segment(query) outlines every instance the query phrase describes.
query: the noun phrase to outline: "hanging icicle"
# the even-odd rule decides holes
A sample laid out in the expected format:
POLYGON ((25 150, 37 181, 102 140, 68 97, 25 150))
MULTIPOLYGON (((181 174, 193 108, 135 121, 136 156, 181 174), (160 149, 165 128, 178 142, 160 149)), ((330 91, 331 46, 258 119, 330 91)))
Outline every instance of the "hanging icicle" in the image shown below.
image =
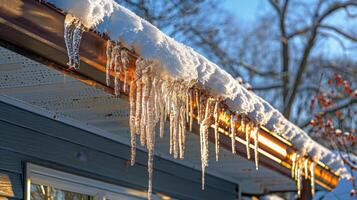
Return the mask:
POLYGON ((75 19, 73 15, 69 14, 67 14, 65 18, 64 25, 64 38, 67 51, 69 61, 68 61, 67 65, 72 66, 74 62, 73 53, 73 28, 75 19))
POLYGON ((179 151, 179 137, 178 133, 179 125, 179 108, 177 96, 176 92, 174 92, 173 95, 172 105, 173 119, 173 125, 172 123, 173 129, 173 135, 172 133, 173 139, 173 154, 175 159, 179 158, 178 157, 179 151))
POLYGON ((190 119, 189 126, 189 130, 192 131, 193 120, 194 104, 194 99, 193 90, 191 90, 193 89, 189 90, 190 106, 190 119))
MULTIPOLYGON (((151 200, 152 198, 152 188, 153 168, 153 159, 154 155, 155 139, 155 117, 153 107, 154 109, 154 98, 152 90, 148 89, 147 93, 147 110, 146 115, 147 113, 147 119, 146 124, 147 122, 146 130, 146 134, 148 154, 148 172, 149 176, 148 187, 148 199, 151 200)), ((146 83, 146 87, 151 88, 150 82, 146 83)))
POLYGON ((297 171, 296 177, 297 191, 299 199, 301 197, 301 193, 302 179, 302 175, 303 163, 304 165, 303 161, 302 156, 298 161, 298 167, 296 171, 297 171))
POLYGON ((253 125, 252 131, 254 138, 254 148, 255 158, 255 162, 256 170, 258 170, 259 166, 259 154, 258 150, 259 146, 258 148, 259 134, 259 126, 257 125, 253 125))
POLYGON ((135 120, 136 122, 135 115, 136 111, 135 108, 136 104, 135 103, 135 85, 134 81, 131 81, 130 86, 129 100, 130 106, 130 111, 129 122, 131 137, 131 164, 132 166, 135 164, 136 150, 136 129, 135 120))
MULTIPOLYGON (((201 152, 202 172, 202 190, 204 190, 205 180, 205 169, 208 165, 208 158, 209 154, 208 145, 208 128, 212 125, 213 121, 213 117, 214 105, 213 106, 214 100, 210 97, 206 99, 206 104, 205 108, 204 117, 201 122, 200 125, 200 136, 201 152)), ((202 103, 204 99, 205 98, 200 97, 202 103)))
POLYGON ((121 49, 120 53, 121 61, 123 67, 124 75, 123 92, 126 93, 127 93, 127 89, 128 87, 127 83, 128 75, 129 59, 128 50, 124 49, 121 49))
POLYGON ((304 175, 305 179, 308 179, 308 172, 309 170, 308 165, 308 161, 309 161, 306 157, 304 160, 304 173, 305 177, 304 175))
POLYGON ((165 103, 163 94, 165 93, 166 86, 165 82, 161 84, 161 88, 159 88, 161 96, 160 94, 160 105, 159 103, 160 109, 160 138, 163 138, 164 136, 164 131, 166 118, 165 103))
POLYGON ((195 100, 197 111, 197 121, 199 125, 201 122, 201 107, 200 103, 201 105, 200 91, 197 89, 195 92, 195 100))
POLYGON ((113 45, 112 41, 108 40, 107 39, 106 52, 107 59, 106 64, 106 85, 109 86, 110 84, 110 71, 111 67, 110 65, 112 62, 112 56, 111 58, 112 53, 113 45))
POLYGON ((294 177, 295 173, 295 168, 296 164, 297 154, 295 153, 293 153, 292 158, 291 174, 291 177, 294 178, 295 176, 294 177))
POLYGON ((310 167, 310 177, 311 175, 310 179, 311 191, 313 197, 315 193, 315 172, 314 174, 315 168, 315 162, 311 162, 310 167))
POLYGON ((69 65, 69 69, 75 69, 75 70, 79 69, 80 65, 79 49, 82 36, 83 32, 85 31, 85 27, 84 26, 79 19, 75 18, 72 14, 67 14, 65 18, 64 25, 64 37, 68 55, 69 61, 67 64, 69 65))
POLYGON ((184 110, 185 110, 185 107, 182 106, 181 108, 180 117, 180 129, 179 133, 180 141, 179 147, 180 153, 180 158, 181 160, 184 159, 185 148, 186 136, 186 117, 185 113, 186 114, 184 110))
POLYGON ((232 154, 236 154, 236 149, 235 144, 236 138, 235 140, 236 134, 236 129, 235 125, 237 118, 236 114, 232 114, 231 119, 230 117, 230 122, 231 138, 231 146, 232 154))
POLYGON ((245 119, 245 117, 243 117, 241 122, 242 126, 242 130, 243 129, 245 133, 245 137, 246 141, 245 140, 246 148, 247 158, 249 161, 250 157, 251 159, 250 148, 251 131, 250 130, 251 124, 250 122, 246 124, 245 119))
POLYGON ((121 48, 119 44, 115 44, 115 45, 112 50, 111 59, 110 67, 114 68, 114 94, 117 96, 121 95, 120 94, 120 76, 122 71, 120 63, 121 63, 120 54, 120 50, 121 48))
POLYGON ((217 99, 215 103, 214 112, 214 126, 215 142, 215 147, 216 161, 220 160, 219 159, 219 134, 218 129, 219 123, 218 125, 219 120, 220 108, 220 103, 218 99, 217 99))

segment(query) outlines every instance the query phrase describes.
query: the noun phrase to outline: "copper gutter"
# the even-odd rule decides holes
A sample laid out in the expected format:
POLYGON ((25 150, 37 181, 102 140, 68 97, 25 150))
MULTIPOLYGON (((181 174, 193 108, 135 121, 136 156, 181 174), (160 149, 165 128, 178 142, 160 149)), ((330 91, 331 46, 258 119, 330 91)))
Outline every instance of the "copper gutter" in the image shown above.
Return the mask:
MULTIPOLYGON (((30 53, 44 59, 47 65, 64 73, 68 74, 89 85, 103 89, 108 92, 113 94, 113 89, 109 87, 105 86, 105 68, 106 58, 105 51, 106 39, 100 36, 92 31, 84 33, 82 40, 80 49, 81 61, 81 68, 75 72, 67 70, 66 62, 68 60, 63 37, 63 30, 64 14, 49 4, 40 3, 35 0, 0 0, 0 36, 1 40, 14 46, 22 51, 30 53)), ((259 133, 270 145, 259 140, 260 152, 260 164, 285 176, 290 177, 290 169, 292 165, 292 155, 296 151, 289 142, 276 134, 272 133, 268 129, 261 127, 259 133), (284 149, 284 153, 279 152, 277 149, 284 149)), ((321 163, 318 163, 315 169, 316 183, 328 190, 331 190, 337 186, 339 177, 327 167, 321 163)), ((245 157, 246 153, 245 146, 241 144, 244 139, 244 135, 240 133, 236 148, 238 154, 245 157)), ((222 147, 231 150, 231 140, 229 136, 222 134, 220 141, 222 147)), ((131 58, 129 73, 129 80, 135 68, 135 61, 137 56, 133 54, 131 58)), ((209 140, 214 141, 214 135, 211 131, 209 140)), ((227 120, 221 119, 221 124, 227 124, 227 120)), ((223 128, 221 133, 225 133, 227 129, 223 128)), ((197 126, 194 133, 198 135, 197 126)), ((127 98, 124 94, 122 98, 127 98)))

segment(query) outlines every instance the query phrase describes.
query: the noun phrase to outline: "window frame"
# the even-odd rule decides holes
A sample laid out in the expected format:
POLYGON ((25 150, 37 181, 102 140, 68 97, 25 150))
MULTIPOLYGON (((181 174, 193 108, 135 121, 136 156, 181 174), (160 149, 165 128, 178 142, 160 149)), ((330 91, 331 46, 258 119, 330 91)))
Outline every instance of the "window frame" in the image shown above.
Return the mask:
MULTIPOLYGON (((97 180, 69 173, 54 169, 31 163, 26 163, 26 176, 25 187, 26 195, 25 200, 31 200, 31 183, 42 185, 50 186, 59 189, 71 192, 80 193, 86 195, 94 196, 94 200, 119 199, 140 200, 147 199, 147 195, 146 191, 137 190, 117 185, 112 184, 97 180)), ((156 195, 153 195, 153 199, 163 199, 156 195)))

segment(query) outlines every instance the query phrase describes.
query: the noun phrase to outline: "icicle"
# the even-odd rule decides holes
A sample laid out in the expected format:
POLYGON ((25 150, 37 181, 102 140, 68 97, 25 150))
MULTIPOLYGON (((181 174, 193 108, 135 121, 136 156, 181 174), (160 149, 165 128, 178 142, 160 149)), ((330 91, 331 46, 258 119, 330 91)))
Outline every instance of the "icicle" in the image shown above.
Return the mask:
POLYGON ((193 91, 192 89, 189 93, 190 103, 190 119, 189 126, 189 130, 192 131, 193 120, 194 104, 193 91))
POLYGON ((130 114, 129 121, 131 137, 131 163, 132 167, 135 163, 136 151, 136 137, 135 114, 135 85, 134 81, 131 81, 130 86, 129 100, 130 104, 130 114))
POLYGON ((128 50, 124 49, 122 49, 120 53, 121 55, 121 60, 123 67, 124 73, 124 77, 123 92, 126 93, 127 93, 127 86, 128 88, 127 83, 128 75, 129 59, 128 50))
MULTIPOLYGON (((141 112, 142 102, 142 86, 141 79, 137 79, 136 82, 136 99, 135 103, 136 103, 135 121, 136 133, 139 134, 141 133, 141 118, 142 110, 141 112)), ((140 73, 136 72, 136 75, 140 75, 140 73)))
POLYGON ((310 181, 311 179, 310 185, 311 183, 311 191, 313 197, 315 193, 315 175, 314 171, 315 167, 315 163, 313 162, 311 162, 310 167, 310 173, 311 177, 310 181))
POLYGON ((305 179, 308 179, 308 169, 309 171, 308 166, 308 159, 305 159, 304 162, 304 171, 305 179))
POLYGON ((160 92, 161 90, 160 101, 159 105, 160 107, 160 138, 163 138, 164 136, 164 135, 165 129, 164 131, 166 117, 165 116, 165 107, 164 102, 163 91, 166 85, 167 84, 161 84, 160 92))
POLYGON ((106 64, 106 85, 109 86, 110 84, 110 71, 111 67, 110 65, 112 62, 112 56, 111 58, 112 50, 113 46, 111 41, 109 40, 107 41, 106 52, 107 59, 106 64))
POLYGON ((246 142, 246 147, 247 159, 249 160, 251 158, 250 151, 250 141, 251 135, 250 131, 251 123, 245 124, 245 120, 243 117, 241 123, 245 133, 246 140, 245 144, 246 142))
POLYGON ((201 122, 201 110, 200 105, 201 101, 200 97, 200 93, 197 89, 195 92, 195 97, 197 112, 197 120, 199 125, 201 122))
POLYGON ((160 121, 160 113, 161 109, 160 108, 161 90, 161 83, 159 79, 157 78, 155 78, 153 82, 154 99, 154 103, 155 123, 156 123, 160 121))
POLYGON ((214 125, 215 141, 215 149, 216 157, 216 161, 218 161, 219 157, 219 134, 218 130, 219 111, 220 113, 219 106, 219 100, 216 100, 214 110, 214 123, 215 127, 214 125))
POLYGON ((151 200, 152 198, 152 185, 153 169, 153 158, 154 154, 153 150, 149 150, 148 153, 148 177, 149 175, 148 182, 148 200, 151 200))
POLYGON ((80 66, 80 62, 79 49, 81 40, 83 32, 84 32, 84 27, 82 23, 81 23, 79 19, 78 18, 75 22, 75 25, 73 33, 73 46, 72 44, 73 52, 73 65, 69 67, 78 70, 80 66))
POLYGON ((170 134, 169 141, 170 139, 169 145, 170 143, 169 148, 169 152, 172 156, 173 152, 173 142, 174 144, 173 137, 173 131, 174 125, 173 127, 174 121, 174 116, 173 112, 170 112, 169 119, 170 117, 170 134))
MULTIPOLYGON (((141 77, 141 85, 142 83, 141 90, 141 113, 138 114, 141 115, 140 120, 140 142, 144 147, 146 140, 146 129, 148 117, 147 108, 148 101, 150 96, 151 88, 152 84, 151 79, 151 66, 152 62, 150 61, 145 60, 141 58, 138 58, 136 62, 136 69, 137 67, 136 73, 138 77, 141 77)), ((138 106, 137 109, 139 109, 138 106)))
POLYGON ((155 116, 153 110, 154 97, 151 94, 148 100, 147 113, 147 119, 146 134, 148 154, 148 174, 149 178, 148 183, 148 200, 152 199, 152 189, 153 169, 153 159, 154 155, 155 139, 155 116))
POLYGON ((236 129, 235 125, 236 119, 236 117, 237 119, 236 114, 232 114, 230 121, 231 138, 231 144, 232 154, 236 154, 235 140, 236 134, 236 129))
MULTIPOLYGON (((146 140, 147 148, 149 149, 153 148, 154 144, 154 136, 153 136, 155 132, 155 121, 154 102, 154 94, 153 89, 149 89, 148 92, 148 94, 146 102, 146 118, 146 140)), ((151 88, 151 83, 149 82, 147 86, 147 87, 151 88)))
POLYGON ((202 189, 204 189, 204 179, 205 173, 204 175, 205 169, 208 165, 208 140, 208 129, 211 124, 212 124, 213 120, 213 104, 212 106, 213 100, 214 99, 208 98, 206 102, 205 115, 200 125, 200 133, 201 153, 202 173, 202 189))
POLYGON ((185 146, 186 138, 185 133, 186 135, 186 121, 185 116, 186 118, 185 107, 183 106, 181 107, 180 118, 180 136, 179 134, 180 140, 180 159, 184 159, 185 146))
POLYGON ((297 181, 298 175, 298 174, 300 163, 300 157, 301 156, 297 155, 297 159, 294 170, 294 176, 297 181))
POLYGON ((295 168, 297 155, 295 152, 292 156, 292 160, 291 173, 291 177, 294 178, 295 172, 295 168))
POLYGON ((258 125, 254 125, 253 128, 252 133, 253 131, 254 139, 254 146, 255 160, 256 170, 258 170, 259 165, 258 154, 259 156, 258 147, 259 149, 258 145, 259 131, 259 127, 258 125))
POLYGON ((120 80, 121 68, 119 64, 120 56, 118 52, 118 50, 113 50, 116 52, 113 59, 114 61, 114 70, 115 74, 114 81, 114 94, 117 96, 121 95, 120 94, 120 80))
POLYGON ((69 61, 68 61, 67 65, 72 66, 73 66, 74 61, 73 54, 73 29, 75 18, 71 14, 67 14, 65 18, 64 25, 64 38, 67 51, 69 61))
POLYGON ((172 103, 173 121, 173 150, 174 158, 176 159, 178 158, 179 150, 179 137, 178 133, 179 125, 179 107, 177 97, 175 92, 173 97, 174 99, 172 103))
POLYGON ((83 33, 85 29, 83 25, 80 21, 80 20, 76 18, 72 15, 71 14, 67 14, 65 18, 64 25, 64 37, 69 61, 67 64, 69 65, 69 69, 79 69, 80 62, 79 51, 80 43, 82 36, 83 33))
POLYGON ((296 179, 297 181, 297 187, 298 197, 302 196, 301 195, 301 185, 302 181, 301 183, 302 179, 302 165, 303 163, 301 162, 301 158, 299 161, 299 165, 298 166, 296 179))
POLYGON ((190 120, 190 100, 189 91, 187 91, 187 93, 185 95, 186 102, 185 107, 186 111, 185 109, 186 117, 185 115, 186 121, 188 124, 190 120))

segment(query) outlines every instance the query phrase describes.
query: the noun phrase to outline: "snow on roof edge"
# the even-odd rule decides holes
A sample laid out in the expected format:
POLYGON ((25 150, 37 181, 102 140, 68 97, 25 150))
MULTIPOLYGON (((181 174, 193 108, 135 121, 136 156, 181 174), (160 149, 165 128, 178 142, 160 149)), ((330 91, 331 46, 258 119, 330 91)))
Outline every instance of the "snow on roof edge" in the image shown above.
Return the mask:
POLYGON ((345 168, 342 160, 338 154, 332 152, 313 140, 302 130, 294 124, 289 121, 277 110, 264 100, 252 92, 248 91, 229 74, 217 65, 187 46, 178 42, 166 35, 157 28, 131 11, 120 5, 113 0, 47 0, 66 12, 70 13, 81 20, 84 25, 88 28, 96 27, 99 32, 107 33, 112 41, 119 41, 126 47, 135 51, 143 58, 157 61, 159 63, 157 71, 160 71, 162 76, 167 79, 184 80, 198 80, 210 94, 216 97, 223 97, 230 109, 246 115, 257 123, 264 126, 291 141, 294 147, 298 149, 302 154, 307 153, 315 159, 320 160, 338 173, 343 178, 348 178, 350 175, 345 168))

